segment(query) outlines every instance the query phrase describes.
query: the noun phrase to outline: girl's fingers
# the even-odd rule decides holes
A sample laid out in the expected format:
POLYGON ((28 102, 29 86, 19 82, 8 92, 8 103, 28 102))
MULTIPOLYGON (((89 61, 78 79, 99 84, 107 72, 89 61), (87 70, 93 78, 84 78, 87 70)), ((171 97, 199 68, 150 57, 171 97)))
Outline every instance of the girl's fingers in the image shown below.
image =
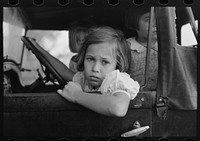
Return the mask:
POLYGON ((58 89, 57 92, 58 93, 62 95, 62 90, 60 89, 58 89))

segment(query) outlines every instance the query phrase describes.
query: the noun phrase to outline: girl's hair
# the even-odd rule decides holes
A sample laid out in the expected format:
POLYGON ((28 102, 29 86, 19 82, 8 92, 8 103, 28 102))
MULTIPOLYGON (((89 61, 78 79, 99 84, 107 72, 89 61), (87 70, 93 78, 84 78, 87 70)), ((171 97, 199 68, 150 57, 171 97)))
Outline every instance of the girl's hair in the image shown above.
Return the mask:
POLYGON ((150 12, 150 8, 152 7, 142 7, 136 8, 130 7, 132 8, 128 8, 125 12, 125 26, 129 29, 134 30, 138 29, 138 25, 140 17, 144 14, 150 12))
POLYGON ((120 30, 116 30, 110 27, 106 26, 96 26, 91 28, 89 33, 85 40, 81 49, 78 55, 78 60, 77 67, 78 71, 83 71, 84 69, 84 62, 85 56, 88 46, 92 45, 93 44, 98 44, 108 42, 117 44, 114 50, 115 52, 117 64, 116 69, 118 69, 122 72, 126 72, 128 71, 131 58, 130 49, 129 45, 125 38, 123 34, 120 30))

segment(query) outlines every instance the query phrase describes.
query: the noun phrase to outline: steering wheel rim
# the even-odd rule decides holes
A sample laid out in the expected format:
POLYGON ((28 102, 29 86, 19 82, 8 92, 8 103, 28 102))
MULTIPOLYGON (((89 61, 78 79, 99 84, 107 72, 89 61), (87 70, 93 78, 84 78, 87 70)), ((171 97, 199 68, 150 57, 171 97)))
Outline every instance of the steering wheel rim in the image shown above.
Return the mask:
POLYGON ((29 38, 24 36, 23 35, 22 40, 26 45, 27 49, 31 50, 32 52, 40 62, 45 68, 46 69, 56 78, 59 84, 60 85, 64 87, 67 83, 69 81, 71 81, 74 73, 65 65, 60 61, 56 58, 50 54, 45 50, 32 38, 29 38))

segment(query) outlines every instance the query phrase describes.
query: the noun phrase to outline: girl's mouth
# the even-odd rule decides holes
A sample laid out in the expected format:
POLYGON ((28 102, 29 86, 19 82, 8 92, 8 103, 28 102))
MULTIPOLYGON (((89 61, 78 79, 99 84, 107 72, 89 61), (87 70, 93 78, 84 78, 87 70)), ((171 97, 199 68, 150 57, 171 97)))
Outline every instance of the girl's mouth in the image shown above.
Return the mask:
POLYGON ((102 82, 102 81, 99 77, 95 76, 89 76, 89 82, 92 87, 96 87, 96 88, 100 86, 102 82))
POLYGON ((94 81, 100 81, 101 79, 99 77, 95 76, 91 75, 93 76, 90 76, 90 79, 94 81))

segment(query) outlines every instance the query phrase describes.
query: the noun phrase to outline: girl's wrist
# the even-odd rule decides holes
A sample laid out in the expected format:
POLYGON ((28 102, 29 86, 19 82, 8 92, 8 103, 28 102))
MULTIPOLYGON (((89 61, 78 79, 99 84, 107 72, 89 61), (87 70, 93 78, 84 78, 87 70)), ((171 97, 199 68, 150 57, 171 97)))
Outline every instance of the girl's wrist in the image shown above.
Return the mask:
POLYGON ((79 104, 79 100, 81 96, 82 94, 83 96, 83 92, 78 92, 80 93, 76 95, 74 102, 78 104, 79 104))

